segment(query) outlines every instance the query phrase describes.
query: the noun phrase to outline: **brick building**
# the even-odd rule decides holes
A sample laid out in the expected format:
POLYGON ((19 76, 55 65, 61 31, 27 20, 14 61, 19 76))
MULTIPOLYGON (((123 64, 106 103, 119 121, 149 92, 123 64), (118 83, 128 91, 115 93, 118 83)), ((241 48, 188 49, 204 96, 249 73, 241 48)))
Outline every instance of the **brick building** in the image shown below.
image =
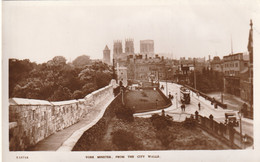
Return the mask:
POLYGON ((213 71, 215 71, 222 72, 223 70, 222 63, 222 59, 221 61, 220 57, 216 56, 212 58, 214 59, 211 61, 210 62, 210 66, 213 71))
POLYGON ((243 53, 236 53, 238 54, 234 54, 228 55, 223 57, 223 64, 222 62, 224 77, 224 91, 231 94, 238 96, 240 96, 241 89, 240 85, 241 81, 241 77, 248 67, 249 62, 248 57, 248 55, 244 55, 243 53))

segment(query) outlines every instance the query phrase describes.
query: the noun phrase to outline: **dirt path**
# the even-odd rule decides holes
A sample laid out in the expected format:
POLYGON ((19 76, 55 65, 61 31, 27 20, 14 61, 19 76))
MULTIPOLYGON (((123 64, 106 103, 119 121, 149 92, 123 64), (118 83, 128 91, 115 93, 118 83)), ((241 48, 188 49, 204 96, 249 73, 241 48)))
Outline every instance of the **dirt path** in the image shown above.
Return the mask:
POLYGON ((112 120, 111 118, 108 124, 106 132, 102 139, 101 141, 100 139, 101 144, 99 146, 103 148, 100 148, 100 150, 111 151, 113 150, 111 141, 112 141, 112 137, 111 133, 113 132, 113 126, 115 125, 115 121, 113 117, 112 120))
POLYGON ((113 128, 114 122, 113 117, 110 121, 110 123, 108 125, 107 131, 103 138, 103 141, 108 141, 106 142, 111 141, 111 133, 113 132, 113 128))

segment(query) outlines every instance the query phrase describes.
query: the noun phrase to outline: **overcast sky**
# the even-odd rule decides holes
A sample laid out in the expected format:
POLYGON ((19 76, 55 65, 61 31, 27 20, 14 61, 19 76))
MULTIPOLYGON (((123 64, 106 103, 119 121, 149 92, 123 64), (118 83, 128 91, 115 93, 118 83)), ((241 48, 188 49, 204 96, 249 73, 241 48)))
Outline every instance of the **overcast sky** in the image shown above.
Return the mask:
MULTIPOLYGON (((260 0, 212 1, 177 1, 152 1, 158 3, 131 1, 126 3, 111 1, 97 1, 99 2, 87 1, 74 2, 70 1, 40 1, 36 2, 30 1, 7 1, 3 2, 3 54, 11 58, 23 59, 28 58, 39 63, 45 62, 51 59, 55 56, 62 55, 68 60, 72 60, 81 55, 85 54, 94 59, 103 57, 103 50, 107 44, 111 51, 111 56, 113 49, 113 40, 123 40, 123 48, 125 38, 134 38, 135 52, 140 52, 139 44, 140 40, 149 39, 153 39, 155 43, 155 53, 172 53, 174 58, 179 58, 180 56, 191 57, 206 57, 210 54, 212 57, 216 55, 221 56, 228 55, 231 51, 231 35, 233 40, 233 47, 234 53, 239 52, 246 52, 247 48, 250 19, 253 19, 254 27, 254 40, 259 37, 260 25, 259 20, 260 0)), ((260 47, 254 46, 256 50, 260 47)))

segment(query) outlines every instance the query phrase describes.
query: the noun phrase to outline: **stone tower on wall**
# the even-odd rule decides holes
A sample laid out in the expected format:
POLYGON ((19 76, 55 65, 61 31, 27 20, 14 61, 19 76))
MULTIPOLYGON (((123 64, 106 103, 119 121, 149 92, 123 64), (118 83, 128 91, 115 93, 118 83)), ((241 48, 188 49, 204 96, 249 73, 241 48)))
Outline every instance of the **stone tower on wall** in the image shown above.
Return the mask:
POLYGON ((128 55, 134 55, 134 40, 132 39, 126 39, 125 42, 125 53, 128 55))
POLYGON ((110 59, 110 50, 106 44, 104 51, 103 49, 103 62, 109 65, 111 64, 110 59))
POLYGON ((123 53, 122 46, 122 41, 118 40, 116 40, 115 42, 114 40, 113 53, 113 59, 117 60, 122 53, 123 53))

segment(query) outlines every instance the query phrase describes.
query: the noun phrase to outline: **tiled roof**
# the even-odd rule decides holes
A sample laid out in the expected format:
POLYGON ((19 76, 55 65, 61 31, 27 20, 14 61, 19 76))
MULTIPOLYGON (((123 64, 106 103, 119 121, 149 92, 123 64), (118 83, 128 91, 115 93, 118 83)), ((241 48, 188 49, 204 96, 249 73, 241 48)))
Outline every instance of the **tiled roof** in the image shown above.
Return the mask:
POLYGON ((108 46, 106 45, 104 50, 109 50, 108 46))

